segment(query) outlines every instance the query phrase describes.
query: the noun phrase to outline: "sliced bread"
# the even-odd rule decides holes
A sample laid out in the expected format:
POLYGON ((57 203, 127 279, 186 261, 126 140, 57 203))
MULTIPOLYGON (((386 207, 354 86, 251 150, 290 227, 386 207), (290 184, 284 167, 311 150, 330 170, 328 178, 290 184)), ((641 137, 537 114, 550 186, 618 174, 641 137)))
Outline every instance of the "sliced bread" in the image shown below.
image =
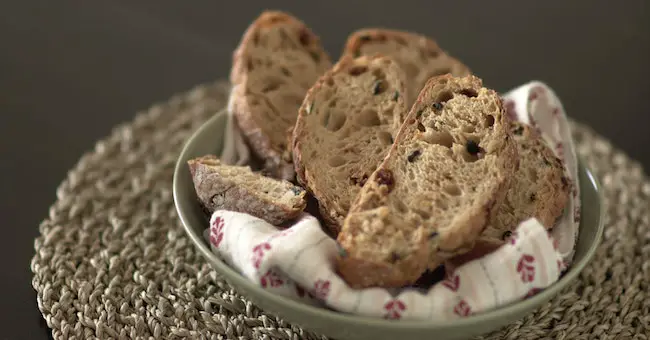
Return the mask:
POLYGON ((495 244, 502 244, 519 224, 529 218, 534 217, 548 229, 552 228, 557 220, 562 214, 569 197, 571 188, 564 172, 564 167, 560 159, 553 154, 552 150, 548 147, 539 133, 526 124, 519 122, 511 122, 511 134, 515 140, 520 160, 519 167, 503 202, 498 208, 495 215, 481 237, 484 241, 495 244))
POLYGON ((247 166, 236 166, 223 164, 215 156, 209 155, 189 160, 188 163, 198 198, 206 212, 211 213, 217 210, 226 210, 246 213, 265 220, 273 225, 279 225, 298 216, 306 208, 305 190, 288 182, 266 177, 254 172, 247 166))
POLYGON ((407 106, 410 108, 427 81, 432 77, 449 73, 457 77, 469 75, 471 70, 458 60, 452 57, 440 48, 435 41, 423 35, 404 31, 374 28, 369 28, 356 31, 349 36, 342 54, 357 57, 363 55, 372 55, 378 53, 395 59, 406 74, 408 92, 411 98, 407 98, 407 106))
POLYGON ((445 262, 445 271, 450 273, 460 266, 494 251, 504 244, 511 236, 520 223, 534 216, 547 229, 553 228, 560 217, 569 198, 571 187, 565 175, 564 168, 561 160, 552 152, 538 132, 522 122, 512 121, 510 127, 512 136, 516 143, 517 150, 520 160, 519 166, 511 182, 510 187, 503 201, 496 210, 495 214, 475 245, 469 252, 453 257, 445 262))
POLYGON ((405 88, 401 70, 392 59, 379 56, 365 56, 358 58, 344 57, 332 69, 322 76, 308 93, 302 106, 294 129, 292 153, 298 181, 316 197, 323 218, 332 232, 336 234, 345 217, 352 202, 365 182, 385 156, 390 147, 407 111, 404 101, 405 88))
POLYGON ((270 174, 277 178, 290 180, 294 178, 293 166, 283 155, 288 147, 285 132, 294 125, 300 106, 307 91, 324 72, 331 67, 331 63, 318 38, 304 23, 289 14, 277 11, 265 11, 254 21, 246 31, 239 46, 233 54, 233 64, 230 77, 233 88, 230 95, 230 104, 238 124, 251 148, 260 159, 264 161, 264 166, 270 174))
POLYGON ((473 76, 454 78, 450 74, 429 79, 406 118, 387 156, 370 177, 353 203, 337 239, 344 251, 338 262, 338 272, 352 287, 400 287, 415 282, 427 268, 434 269, 446 259, 469 250, 488 224, 495 208, 503 199, 518 162, 515 145, 510 136, 509 121, 499 96, 495 91, 484 88, 480 79, 473 76))

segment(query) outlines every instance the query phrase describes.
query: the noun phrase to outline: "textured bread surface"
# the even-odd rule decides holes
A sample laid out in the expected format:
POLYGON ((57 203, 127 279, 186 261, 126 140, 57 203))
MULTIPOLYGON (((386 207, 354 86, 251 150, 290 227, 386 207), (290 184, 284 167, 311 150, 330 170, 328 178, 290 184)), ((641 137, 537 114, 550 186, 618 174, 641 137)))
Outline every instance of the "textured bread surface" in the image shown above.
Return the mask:
POLYGON ((347 57, 338 62, 333 68, 320 78, 307 95, 300 111, 293 135, 293 158, 298 182, 310 191, 318 201, 321 214, 330 230, 336 235, 346 215, 352 202, 365 182, 383 159, 390 148, 407 110, 404 101, 405 88, 401 70, 393 60, 378 56, 364 56, 355 59, 347 57))
POLYGON ((247 166, 235 166, 222 164, 215 156, 209 155, 187 161, 188 163, 197 195, 202 206, 209 214, 217 210, 225 210, 246 213, 265 220, 273 225, 279 225, 298 216, 306 207, 305 190, 288 182, 266 177, 254 172, 247 166))
POLYGON ((465 76, 470 74, 470 69, 458 60, 441 49, 435 41, 421 34, 396 30, 376 28, 367 28, 356 31, 349 36, 346 43, 343 55, 357 57, 363 55, 369 55, 380 54, 391 57, 396 60, 406 75, 409 98, 406 99, 409 109, 425 84, 430 78, 448 73, 457 77, 465 76))
POLYGON ((541 136, 529 126, 520 122, 511 122, 511 134, 516 143, 520 162, 504 201, 498 208, 494 217, 480 238, 493 243, 502 244, 519 224, 529 218, 534 217, 548 229, 552 228, 562 214, 570 194, 570 186, 564 172, 564 167, 561 161, 546 144, 541 136))
POLYGON ((287 132, 295 123, 299 108, 307 91, 322 74, 331 67, 331 63, 318 38, 303 22, 286 13, 277 11, 265 11, 249 26, 233 55, 233 64, 230 77, 233 88, 230 95, 230 103, 238 124, 251 148, 263 162, 267 172, 278 178, 292 180, 294 175, 293 166, 287 152, 287 132))
POLYGON ((489 223, 495 207, 503 200, 518 163, 516 149, 509 130, 509 119, 504 111, 500 97, 495 91, 484 88, 480 79, 473 76, 458 78, 446 75, 429 80, 405 120, 388 155, 368 180, 353 203, 337 240, 345 252, 338 260, 338 272, 353 287, 400 287, 414 282, 426 270, 438 267, 444 260, 468 251, 489 223))

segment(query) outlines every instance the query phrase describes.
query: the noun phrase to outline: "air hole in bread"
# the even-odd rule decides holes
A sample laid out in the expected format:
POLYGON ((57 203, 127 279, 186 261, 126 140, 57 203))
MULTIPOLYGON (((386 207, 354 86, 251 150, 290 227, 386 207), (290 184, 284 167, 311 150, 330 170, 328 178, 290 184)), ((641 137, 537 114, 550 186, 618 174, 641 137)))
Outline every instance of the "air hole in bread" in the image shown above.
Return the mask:
POLYGON ((282 69, 280 69, 283 75, 287 77, 291 77, 291 73, 287 68, 283 67, 280 68, 282 69))
POLYGON ((420 216, 423 220, 427 220, 431 218, 431 213, 428 211, 421 209, 414 209, 413 211, 420 216))
POLYGON ((475 127, 472 125, 465 125, 462 127, 462 131, 466 133, 474 133, 475 131, 475 127))
POLYGON ((332 108, 336 106, 338 100, 339 99, 335 98, 333 99, 328 103, 328 107, 332 108))
POLYGON ((384 80, 386 77, 385 73, 380 69, 378 68, 374 68, 372 71, 373 76, 377 78, 379 80, 384 80))
POLYGON ((451 99, 453 98, 453 93, 449 91, 444 91, 440 93, 439 93, 435 99, 434 102, 439 102, 441 103, 446 102, 451 99))
POLYGON ((367 66, 357 66, 350 68, 348 72, 351 76, 358 76, 368 71, 368 70, 367 66))
POLYGON ((259 43, 259 33, 257 32, 256 31, 253 35, 252 40, 254 44, 254 45, 258 45, 259 43))
POLYGON ((356 121, 359 124, 366 127, 377 126, 381 124, 377 111, 372 109, 366 109, 361 112, 358 116, 356 121))
POLYGON ((278 89, 282 84, 284 82, 277 80, 279 79, 269 79, 267 84, 262 90, 263 93, 267 93, 278 89))
POLYGON ((479 146, 479 142, 475 141, 471 139, 468 139, 466 143, 466 151, 471 155, 477 155, 482 151, 483 151, 481 147, 479 146))
POLYGON ((430 131, 424 135, 424 141, 425 141, 431 144, 436 144, 441 145, 448 148, 451 148, 453 144, 453 138, 451 134, 447 131, 430 131))
POLYGON ((413 171, 409 171, 407 172, 408 176, 408 179, 411 181, 415 181, 415 175, 413 171))
POLYGON ((334 132, 341 129, 345 123, 346 119, 346 115, 337 110, 333 109, 328 109, 323 116, 323 126, 329 130, 334 132))
POLYGON ((329 166, 334 168, 339 167, 347 163, 347 160, 343 157, 339 155, 335 155, 331 157, 330 157, 328 161, 328 164, 329 166))
POLYGON ((495 121, 495 120, 494 116, 490 115, 487 115, 484 119, 484 126, 487 127, 492 127, 494 125, 495 121))
POLYGON ((397 200, 395 201, 396 205, 395 207, 400 214, 404 214, 408 212, 408 209, 405 203, 401 200, 397 200))
POLYGON ((250 59, 248 59, 246 65, 247 65, 247 69, 249 72, 253 70, 254 68, 253 61, 250 59))
POLYGON ((445 192, 451 196, 457 196, 461 195, 461 191, 459 186, 457 184, 451 183, 447 183, 443 188, 444 192, 445 192))
POLYGON ((333 77, 327 77, 326 80, 326 84, 329 86, 334 86, 335 84, 333 77))
POLYGON ((388 146, 393 144, 393 139, 391 134, 385 131, 379 131, 378 134, 378 138, 383 144, 388 146))
POLYGON ((407 157, 408 162, 412 162, 416 161, 421 154, 422 153, 421 150, 417 149, 418 150, 413 150, 407 157))
POLYGON ((436 206, 442 210, 444 210, 448 209, 448 205, 446 201, 444 199, 438 198, 435 202, 436 206))
POLYGON ((417 127, 419 131, 424 132, 426 131, 426 127, 420 122, 419 121, 417 127))
POLYGON ((459 93, 468 97, 473 98, 478 96, 478 94, 474 89, 470 89, 468 88, 466 89, 462 89, 459 93))

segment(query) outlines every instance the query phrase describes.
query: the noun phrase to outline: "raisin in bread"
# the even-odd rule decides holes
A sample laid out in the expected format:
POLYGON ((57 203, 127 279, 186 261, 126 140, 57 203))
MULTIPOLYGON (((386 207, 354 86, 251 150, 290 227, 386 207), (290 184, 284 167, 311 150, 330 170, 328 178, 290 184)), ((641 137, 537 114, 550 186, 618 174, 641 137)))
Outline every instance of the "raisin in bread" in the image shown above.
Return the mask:
POLYGON ((239 126, 255 154, 264 161, 264 168, 276 178, 291 180, 294 176, 293 167, 289 160, 283 156, 287 148, 285 131, 294 125, 300 106, 307 91, 324 72, 331 67, 331 63, 318 38, 303 22, 286 13, 275 11, 264 11, 251 25, 245 33, 239 46, 233 54, 233 64, 230 77, 233 88, 230 95, 230 105, 239 126))
POLYGON ((408 92, 411 97, 406 99, 409 109, 427 81, 432 77, 449 73, 458 77, 471 74, 469 68, 458 60, 452 57, 440 48, 436 42, 426 36, 414 33, 387 29, 369 28, 356 31, 348 37, 343 54, 352 56, 371 55, 378 53, 394 58, 406 74, 408 92))
POLYGON ((552 228, 557 220, 562 214, 570 194, 570 186, 564 172, 564 167, 561 161, 546 144, 540 134, 524 123, 518 122, 511 122, 511 134, 515 140, 520 160, 519 167, 513 179, 504 201, 498 208, 495 215, 481 237, 486 242, 501 244, 520 223, 529 218, 534 217, 548 229, 552 228))
POLYGON ((358 58, 344 57, 332 69, 322 76, 308 93, 300 110, 293 137, 293 160, 296 170, 298 182, 317 198, 322 216, 330 230, 336 234, 346 215, 351 203, 367 179, 385 156, 407 111, 404 101, 405 88, 401 70, 393 60, 379 56, 365 56, 358 58))
POLYGON ((400 287, 414 282, 427 269, 436 268, 446 259, 469 250, 487 225, 496 206, 502 201, 517 166, 517 154, 509 129, 509 119, 505 113, 499 95, 494 91, 482 87, 482 80, 473 76, 458 78, 447 75, 433 78, 426 84, 403 124, 388 155, 371 176, 354 201, 337 239, 346 254, 338 258, 338 272, 352 287, 400 287))
POLYGON ((304 209, 306 205, 305 190, 288 182, 266 177, 254 172, 247 166, 236 166, 223 164, 215 156, 209 155, 187 161, 199 200, 206 212, 211 213, 217 210, 226 210, 246 213, 265 220, 273 225, 279 225, 298 216, 304 209))

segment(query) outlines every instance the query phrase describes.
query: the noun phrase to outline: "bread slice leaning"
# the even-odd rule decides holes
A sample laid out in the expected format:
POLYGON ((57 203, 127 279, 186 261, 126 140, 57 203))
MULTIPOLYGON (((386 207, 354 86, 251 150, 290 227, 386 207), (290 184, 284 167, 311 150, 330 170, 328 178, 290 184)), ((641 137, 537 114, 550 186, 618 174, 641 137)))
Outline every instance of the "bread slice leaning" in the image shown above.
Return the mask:
POLYGON ((515 140, 520 160, 519 167, 513 179, 504 201, 498 208, 495 215, 481 237, 485 241, 496 244, 502 244, 519 224, 529 218, 534 217, 548 229, 552 228, 562 214, 570 194, 570 187, 569 182, 565 176, 564 167, 561 161, 546 144, 540 134, 524 123, 518 122, 512 122, 510 126, 511 134, 515 140))
POLYGON ((363 55, 381 54, 392 57, 406 73, 407 85, 410 97, 406 99, 409 109, 429 78, 440 75, 449 74, 458 77, 470 75, 470 69, 464 64, 441 49, 435 41, 423 35, 404 31, 376 28, 364 28, 353 33, 348 37, 343 54, 357 57, 363 55))
POLYGON ((297 217, 306 207, 305 190, 288 182, 265 177, 260 174, 252 172, 248 166, 235 166, 222 164, 215 156, 209 155, 189 160, 188 163, 197 195, 202 206, 209 214, 217 210, 226 210, 244 213, 263 219, 272 224, 278 225, 297 217))
POLYGON ((345 217, 352 202, 365 182, 385 156, 390 147, 407 111, 404 101, 405 88, 401 70, 393 60, 379 56, 364 56, 356 59, 348 57, 342 59, 316 83, 307 95, 301 108, 295 127, 293 137, 293 157, 298 182, 310 191, 318 201, 322 216, 333 233, 336 234, 345 217))
POLYGON ((301 104, 307 91, 322 74, 331 67, 331 63, 318 38, 304 23, 287 13, 276 11, 265 11, 251 24, 244 34, 240 44, 233 54, 233 64, 230 77, 233 88, 230 95, 230 105, 239 126, 255 154, 263 161, 265 170, 276 178, 291 180, 294 176, 291 160, 286 157, 287 141, 285 132, 294 125, 301 104))
POLYGON ((510 125, 511 134, 516 143, 517 150, 520 160, 519 166, 513 178, 504 200, 497 209, 489 225, 483 232, 474 247, 468 252, 445 261, 445 270, 449 272, 469 261, 479 258, 497 249, 506 242, 520 223, 530 218, 534 217, 548 229, 554 228, 557 220, 562 214, 570 194, 570 187, 569 182, 565 176, 563 164, 546 144, 541 135, 529 126, 521 122, 512 121, 510 125))
POLYGON ((458 78, 447 75, 434 78, 427 82, 401 128, 387 157, 367 181, 352 206, 337 239, 345 254, 338 259, 338 272, 352 287, 400 287, 414 282, 428 268, 436 268, 447 258, 468 251, 487 225, 496 206, 502 201, 517 165, 516 150, 508 129, 509 119, 505 113, 499 95, 494 91, 482 87, 482 80, 473 76, 458 78))

